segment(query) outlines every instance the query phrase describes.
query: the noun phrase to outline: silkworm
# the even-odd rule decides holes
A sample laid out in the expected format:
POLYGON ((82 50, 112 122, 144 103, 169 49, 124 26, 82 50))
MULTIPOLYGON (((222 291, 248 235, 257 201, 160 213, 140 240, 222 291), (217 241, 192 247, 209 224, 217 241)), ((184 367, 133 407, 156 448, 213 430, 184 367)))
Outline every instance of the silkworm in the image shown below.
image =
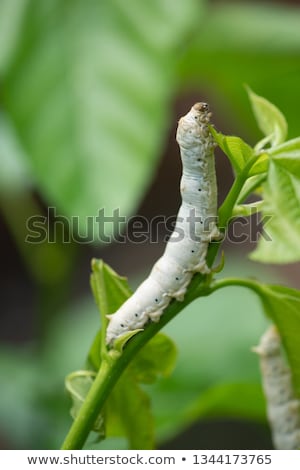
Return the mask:
POLYGON ((217 190, 214 157, 214 150, 215 144, 209 129, 209 124, 211 115, 207 103, 196 103, 187 114, 179 120, 176 138, 179 145, 183 169, 180 187, 182 199, 182 203, 178 213, 174 230, 170 237, 163 254, 154 265, 147 279, 140 285, 132 296, 113 314, 108 316, 109 320, 106 336, 107 344, 112 344, 114 340, 126 332, 141 328, 149 321, 157 322, 172 299, 183 300, 187 288, 195 272, 206 273, 210 272, 205 261, 209 242, 220 238, 220 233, 217 226, 217 190))
POLYGON ((272 326, 262 337, 258 346, 252 349, 260 356, 260 364, 263 388, 266 397, 267 405, 267 414, 271 429, 273 442, 276 449, 285 450, 300 449, 300 401, 296 396, 293 388, 291 372, 284 359, 281 348, 281 339, 276 327, 272 326))

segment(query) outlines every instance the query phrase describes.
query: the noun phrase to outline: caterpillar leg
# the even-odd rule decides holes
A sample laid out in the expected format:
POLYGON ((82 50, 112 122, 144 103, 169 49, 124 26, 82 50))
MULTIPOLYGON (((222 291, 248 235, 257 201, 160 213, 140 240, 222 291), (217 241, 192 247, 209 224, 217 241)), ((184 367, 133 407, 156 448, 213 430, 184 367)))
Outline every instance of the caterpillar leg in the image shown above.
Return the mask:
POLYGON ((201 238, 203 242, 207 242, 210 243, 214 241, 219 241, 223 239, 224 235, 218 228, 219 227, 215 226, 213 228, 209 233, 205 233, 205 232, 201 234, 201 238))
POLYGON ((205 259, 204 261, 200 261, 193 269, 193 272, 198 272, 204 274, 209 274, 211 273, 211 269, 207 266, 205 259))
POLYGON ((161 315, 162 315, 164 310, 163 309, 159 309, 161 310, 158 310, 148 313, 149 319, 154 322, 158 322, 160 319, 161 315))
POLYGON ((219 241, 223 239, 224 235, 219 229, 217 226, 214 226, 214 227, 210 235, 210 241, 219 241))
POLYGON ((169 294, 173 298, 174 298, 179 301, 183 301, 186 291, 187 287, 185 286, 184 286, 177 291, 169 294))

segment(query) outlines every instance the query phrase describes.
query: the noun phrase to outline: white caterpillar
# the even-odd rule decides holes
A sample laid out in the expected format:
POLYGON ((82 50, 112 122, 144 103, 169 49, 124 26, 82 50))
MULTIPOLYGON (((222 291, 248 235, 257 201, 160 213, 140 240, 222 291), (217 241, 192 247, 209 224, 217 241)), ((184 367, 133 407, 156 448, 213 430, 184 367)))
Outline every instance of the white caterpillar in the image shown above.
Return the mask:
POLYGON ((296 398, 293 388, 291 374, 290 370, 287 366, 282 355, 281 346, 281 338, 276 328, 273 325, 262 337, 258 346, 252 349, 260 356, 260 362, 264 392, 267 400, 267 413, 272 433, 273 442, 276 449, 285 450, 300 449, 300 400, 296 398))
POLYGON ((214 142, 208 126, 211 115, 207 103, 196 103, 186 115, 179 120, 176 139, 180 147, 183 170, 180 187, 182 199, 182 204, 179 210, 175 228, 166 246, 164 254, 154 265, 147 279, 140 285, 132 296, 113 314, 108 316, 110 321, 107 330, 106 340, 109 345, 118 337, 126 332, 141 328, 150 320, 158 321, 172 298, 182 300, 194 273, 198 272, 205 273, 209 272, 206 262, 206 255, 209 242, 220 237, 220 233, 216 225, 217 217, 217 191, 214 158, 214 142))

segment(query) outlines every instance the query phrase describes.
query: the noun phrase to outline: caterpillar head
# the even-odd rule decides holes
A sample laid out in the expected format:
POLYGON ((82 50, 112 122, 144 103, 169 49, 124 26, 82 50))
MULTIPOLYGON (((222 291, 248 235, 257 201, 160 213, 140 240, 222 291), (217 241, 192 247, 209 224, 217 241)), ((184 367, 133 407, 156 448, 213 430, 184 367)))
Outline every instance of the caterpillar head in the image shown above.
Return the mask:
POLYGON ((188 113, 179 120, 176 138, 179 145, 187 148, 194 145, 197 141, 209 138, 209 132, 208 125, 210 121, 211 115, 208 104, 203 102, 199 102, 194 104, 188 113))
POLYGON ((193 119, 204 124, 208 124, 210 120, 212 114, 209 109, 209 105, 208 104, 203 102, 198 102, 200 103, 195 103, 188 114, 191 113, 192 120, 193 119))
POLYGON ((114 340, 123 334, 129 331, 130 327, 124 322, 120 319, 118 315, 114 316, 115 315, 107 315, 107 317, 110 321, 106 332, 106 340, 107 344, 111 345, 114 340))

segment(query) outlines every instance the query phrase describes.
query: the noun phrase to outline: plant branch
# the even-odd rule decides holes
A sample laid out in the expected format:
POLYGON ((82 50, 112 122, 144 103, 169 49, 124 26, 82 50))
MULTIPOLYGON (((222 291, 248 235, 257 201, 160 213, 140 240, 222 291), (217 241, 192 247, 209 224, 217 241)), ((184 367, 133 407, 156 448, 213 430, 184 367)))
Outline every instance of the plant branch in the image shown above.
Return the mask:
POLYGON ((255 155, 249 160, 241 172, 237 177, 234 182, 225 200, 221 206, 219 210, 219 227, 224 230, 225 230, 229 222, 233 212, 234 207, 238 199, 245 182, 247 180, 249 172, 251 168, 255 163, 260 156, 255 155))
POLYGON ((143 331, 132 338, 125 348, 122 354, 118 354, 114 351, 103 359, 95 380, 82 406, 78 415, 74 421, 66 438, 62 446, 63 450, 73 450, 82 448, 91 430, 96 419, 113 387, 129 363, 143 346, 172 319, 184 308, 196 298, 200 296, 208 295, 211 292, 207 286, 200 288, 199 283, 199 278, 204 276, 197 274, 193 279, 183 302, 173 300, 166 310, 158 323, 150 323, 143 331))
POLYGON ((252 279, 243 278, 227 277, 229 278, 224 278, 220 280, 214 281, 214 282, 210 287, 210 292, 212 293, 222 288, 232 286, 237 286, 249 288, 259 295, 261 295, 261 284, 256 281, 252 279))
MULTIPOLYGON (((199 297, 208 295, 222 287, 221 281, 210 286, 211 279, 211 275, 195 274, 186 293, 183 301, 179 301, 173 300, 165 310, 158 323, 153 322, 148 324, 143 331, 133 337, 126 345, 121 354, 113 350, 103 356, 101 365, 95 380, 62 446, 62 449, 81 449, 85 442, 93 425, 113 387, 131 360, 135 357, 138 352, 148 341, 193 300, 199 297)), ((249 161, 243 170, 237 177, 228 195, 219 211, 219 225, 224 233, 232 215, 233 209, 239 196, 241 190, 247 178, 250 169, 258 157, 256 156, 249 161)), ((207 265, 211 267, 217 255, 221 242, 211 243, 208 249, 207 258, 207 265)))

